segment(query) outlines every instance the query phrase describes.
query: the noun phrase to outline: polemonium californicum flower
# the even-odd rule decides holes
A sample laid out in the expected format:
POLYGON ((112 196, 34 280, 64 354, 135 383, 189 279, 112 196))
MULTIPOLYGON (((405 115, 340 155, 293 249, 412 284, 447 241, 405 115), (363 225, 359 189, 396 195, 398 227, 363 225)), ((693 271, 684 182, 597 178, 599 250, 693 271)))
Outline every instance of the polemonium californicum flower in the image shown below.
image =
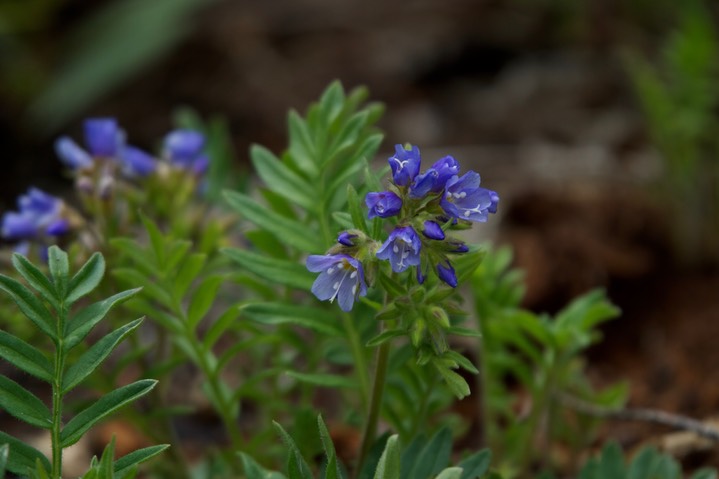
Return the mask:
POLYGON ((19 212, 8 212, 3 215, 0 230, 3 238, 14 241, 32 239, 40 235, 61 236, 69 231, 69 222, 62 217, 63 201, 36 188, 30 188, 27 194, 19 197, 18 202, 19 212))
POLYGON ((424 222, 423 234, 428 238, 435 240, 445 240, 445 234, 440 225, 434 221, 428 220, 424 222))
POLYGON ((451 287, 456 288, 458 284, 458 282, 454 268, 448 260, 444 260, 444 263, 437 264, 436 268, 437 272, 439 278, 451 287))
POLYGON ((495 211, 499 200, 499 198, 496 192, 480 187, 480 175, 473 171, 469 171, 461 177, 454 176, 447 181, 445 188, 445 193, 440 203, 443 210, 449 215, 455 218, 479 222, 486 222, 491 208, 495 211))
POLYGON ((345 246, 351 247, 355 245, 353 240, 358 236, 357 234, 353 234, 347 231, 343 231, 345 232, 340 233, 337 239, 337 242, 345 246))
POLYGON ((390 234, 389 237, 382 246, 376 253, 377 258, 389 261, 394 272, 399 273, 403 272, 411 266, 416 266, 420 264, 420 256, 421 242, 419 237, 411 226, 396 227, 390 234))
POLYGON ((188 129, 179 129, 171 132, 165 137, 163 151, 163 155, 170 163, 192 172, 198 175, 204 174, 209 165, 209 160, 208 156, 204 154, 205 142, 205 136, 201 133, 197 131, 188 129))
POLYGON ((426 171, 416 177, 410 188, 410 196, 414 198, 421 198, 430 193, 435 194, 440 192, 444 189, 447 182, 451 177, 457 175, 460 169, 459 164, 452 156, 446 156, 436 162, 426 171))
POLYGON ((313 284, 311 290, 318 299, 333 302, 336 298, 341 309, 346 312, 351 311, 355 300, 360 296, 365 296, 367 292, 362 265, 358 260, 348 255, 338 254, 336 255, 312 255, 307 258, 306 265, 309 271, 321 273, 313 284))
POLYGON ((394 184, 398 186, 409 186, 419 172, 421 160, 420 152, 417 146, 410 146, 409 151, 399 144, 395 146, 395 154, 387 160, 391 168, 393 180, 394 184))
POLYGON ((125 134, 114 118, 90 118, 83 123, 86 149, 82 148, 73 140, 66 136, 58 138, 55 143, 56 154, 65 165, 74 170, 88 169, 94 167, 96 159, 104 159, 117 162, 120 166, 124 175, 130 177, 136 177, 147 176, 155 170, 155 163, 149 155, 136 148, 125 145, 125 134), (143 159, 137 160, 140 154, 144 155, 143 159))
POLYGON ((371 192, 366 195, 365 202, 369 210, 368 217, 370 219, 377 217, 385 218, 393 216, 399 213, 402 207, 402 199, 394 193, 390 191, 386 191, 384 192, 371 192))
POLYGON ((488 211, 493 214, 497 212, 498 204, 500 198, 497 192, 490 190, 488 190, 490 194, 491 202, 490 207, 489 205, 488 211))

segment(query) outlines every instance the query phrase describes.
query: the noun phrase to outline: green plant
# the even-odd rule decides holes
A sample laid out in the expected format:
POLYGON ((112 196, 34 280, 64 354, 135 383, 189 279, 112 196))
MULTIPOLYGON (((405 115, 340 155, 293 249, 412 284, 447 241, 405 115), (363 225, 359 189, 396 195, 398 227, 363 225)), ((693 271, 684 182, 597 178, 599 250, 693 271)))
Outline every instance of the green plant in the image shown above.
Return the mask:
MULTIPOLYGON (((51 410, 33 393, 6 376, 0 376, 0 398, 5 409, 15 417, 31 425, 50 432, 52 451, 50 461, 36 449, 5 433, 0 433, 0 443, 8 444, 10 450, 6 466, 9 471, 19 474, 29 474, 33 477, 59 479, 62 472, 62 454, 64 449, 76 443, 94 425, 121 407, 142 397, 154 388, 156 381, 147 379, 137 381, 109 392, 64 422, 65 396, 90 376, 124 338, 140 325, 140 318, 106 334, 77 357, 71 355, 91 331, 112 308, 134 296, 139 290, 128 290, 87 306, 72 314, 72 307, 77 301, 97 287, 104 274, 105 265, 101 254, 94 254, 77 273, 71 276, 67 254, 54 245, 49 250, 49 277, 20 254, 13 255, 13 265, 34 291, 11 277, 0 275, 0 289, 9 294, 22 312, 49 340, 52 353, 50 357, 42 350, 5 331, 0 331, 0 356, 21 370, 50 385, 52 392, 52 405, 51 410)), ((154 446, 134 452, 131 457, 110 463, 110 467, 121 477, 127 477, 128 468, 161 452, 166 446, 154 446)))

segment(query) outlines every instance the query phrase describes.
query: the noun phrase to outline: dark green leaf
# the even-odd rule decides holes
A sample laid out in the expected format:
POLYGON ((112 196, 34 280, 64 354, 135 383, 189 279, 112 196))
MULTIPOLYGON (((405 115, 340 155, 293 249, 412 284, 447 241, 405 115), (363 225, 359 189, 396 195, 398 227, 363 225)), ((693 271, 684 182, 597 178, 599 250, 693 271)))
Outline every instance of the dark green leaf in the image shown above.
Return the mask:
POLYGON ((292 287, 309 291, 315 279, 315 274, 308 271, 304 265, 289 261, 274 259, 248 251, 238 249, 224 248, 221 251, 242 266, 253 273, 273 283, 292 287))
POLYGON ((87 294, 98 286, 105 272, 105 262, 103 256, 99 253, 94 253, 90 258, 72 278, 69 283, 67 295, 65 300, 67 304, 71 304, 81 297, 87 294))
POLYGON ((351 215, 352 221, 354 223, 355 227, 368 234, 369 232, 358 194, 352 184, 347 184, 347 198, 349 211, 351 215))
POLYGON ((4 479, 6 472, 8 460, 9 452, 9 444, 5 443, 0 446, 0 479, 4 479))
POLYGON ((626 475, 623 452, 617 443, 612 442, 606 445, 602 450, 599 472, 600 477, 605 478, 615 477, 620 478, 626 475))
POLYGON ((118 293, 106 299, 92 304, 83 309, 74 316, 68 323, 66 336, 64 344, 64 350, 68 351, 81 342, 95 325, 105 317, 105 316, 113 307, 126 301, 138 293, 142 288, 137 288, 118 293))
POLYGON ((237 192, 225 191, 225 197, 230 206, 244 218, 276 236, 281 241, 301 251, 310 253, 317 252, 321 244, 308 230, 306 226, 299 222, 283 216, 261 205, 248 196, 237 192))
POLYGON ((61 446, 64 448, 76 443, 88 429, 101 420, 123 406, 143 396, 152 390, 155 386, 157 381, 149 379, 144 379, 130 384, 110 392, 82 411, 66 424, 61 433, 60 438, 61 446))
POLYGON ((123 339, 127 335, 142 323, 142 319, 137 319, 108 334, 95 343, 68 369, 63 378, 62 385, 62 392, 65 394, 81 382, 98 367, 101 362, 106 358, 123 339))
POLYGON ((244 305, 239 309, 253 320, 263 324, 292 324, 311 329, 330 336, 337 336, 342 335, 343 331, 339 318, 339 313, 333 313, 313 307, 279 303, 275 302, 270 302, 266 303, 253 303, 244 305))
POLYGON ((122 267, 113 269, 112 274, 116 277, 124 281, 129 285, 138 286, 143 290, 142 296, 147 297, 159 303, 169 309, 173 308, 175 304, 171 295, 162 285, 158 284, 156 279, 146 276, 136 269, 131 267, 122 267))
POLYGON ((267 149, 258 145, 251 146, 250 154, 253 165, 258 174, 268 188, 278 194, 310 211, 314 211, 316 204, 316 190, 300 176, 283 164, 267 149))
POLYGON ((402 336, 407 334, 407 331, 404 329, 390 329, 382 332, 369 340, 366 345, 368 347, 376 347, 396 337, 402 336))
POLYGON ((263 468, 258 464, 255 461, 252 457, 243 452, 239 452, 239 453, 243 466, 244 473, 247 477, 247 479, 286 479, 284 475, 280 474, 279 472, 269 471, 263 468))
POLYGON ((206 262, 207 256, 201 253, 193 253, 183 260, 182 265, 174 278, 173 292, 174 298, 183 298, 190 287, 200 274, 206 262))
POLYGON ((50 462, 41 452, 16 438, 0 430, 0 444, 8 444, 11 451, 8 458, 7 466, 7 470, 13 473, 21 476, 25 476, 29 474, 30 470, 34 469, 38 459, 48 471, 51 467, 50 462))
POLYGON ((636 455, 633 459, 627 471, 627 479, 648 479, 653 475, 658 464, 660 454, 652 447, 644 447, 636 455))
POLYGON ((341 388, 354 389, 358 387, 357 383, 352 379, 348 377, 334 374, 313 373, 311 374, 301 373, 294 371, 287 371, 286 374, 291 377, 299 381, 317 386, 331 388, 341 388))
POLYGON ((225 311, 222 315, 213 322, 207 331, 203 340, 203 344, 207 350, 211 350, 216 341, 220 338, 227 329, 233 325, 240 313, 240 309, 238 307, 232 306, 225 311))
POLYGON ((222 276, 212 276, 203 280, 193 295, 188 308, 187 317, 190 327, 194 329, 205 316, 213 304, 217 295, 217 292, 224 279, 222 276))
POLYGON ((457 466, 463 468, 463 473, 460 479, 474 479, 481 478, 488 470, 491 462, 492 454, 490 449, 484 449, 475 453, 461 461, 457 466))
POLYGON ((340 471, 332 438, 323 420, 321 415, 318 415, 317 420, 320 437, 327 459, 327 464, 324 479, 342 479, 341 471, 340 471))
POLYGON ((30 424, 41 428, 48 429, 52 426, 52 416, 46 405, 35 395, 7 377, 0 375, 0 404, 9 414, 30 424))
POLYGON ((8 293, 24 315, 29 319, 44 333, 56 342, 57 340, 57 334, 55 330, 55 318, 35 295, 18 281, 4 275, 0 274, 0 289, 8 293))
POLYGON ((20 339, 4 331, 0 330, 0 357, 6 360, 22 370, 34 376, 47 382, 51 382, 53 375, 52 364, 41 351, 20 339))
POLYGON ((450 457, 452 442, 451 430, 447 427, 443 427, 432 437, 422 450, 407 477, 414 478, 425 477, 431 477, 437 474, 447 466, 450 457))
POLYGON ((32 287, 36 290, 52 305, 57 308, 59 299, 54 286, 44 273, 41 271, 24 256, 18 253, 14 253, 12 257, 12 262, 15 268, 32 287))
POLYGON ((69 279, 69 263, 67 253, 62 250, 58 247, 54 245, 48 249, 48 264, 52 280, 58 297, 65 298, 67 293, 67 287, 69 279))
POLYGON ((136 450, 118 459, 114 464, 114 474, 117 476, 121 476, 130 470, 134 466, 150 459, 161 453, 169 447, 169 444, 165 444, 161 445, 156 445, 136 450))
POLYGON ((290 479, 298 478, 299 479, 313 479, 308 465, 302 456, 298 447, 292 438, 282 427, 279 423, 273 421, 273 424, 280 435, 284 443, 289 450, 288 459, 288 470, 290 479))

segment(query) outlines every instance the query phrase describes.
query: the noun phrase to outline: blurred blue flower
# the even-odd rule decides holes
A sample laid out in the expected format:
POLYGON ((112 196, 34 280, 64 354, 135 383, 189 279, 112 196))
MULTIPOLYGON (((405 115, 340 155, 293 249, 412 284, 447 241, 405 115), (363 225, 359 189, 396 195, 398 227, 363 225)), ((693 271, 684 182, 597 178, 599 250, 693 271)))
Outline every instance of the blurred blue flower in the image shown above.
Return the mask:
POLYGON ((371 192, 366 195, 365 200, 366 206, 369 208, 368 217, 370 219, 377 217, 385 218, 393 216, 399 213, 402 207, 402 199, 394 193, 390 191, 383 192, 371 192))
POLYGON ((440 203, 443 210, 452 217, 460 219, 478 222, 487 222, 488 214, 495 212, 498 204, 499 198, 496 192, 480 187, 480 175, 473 171, 469 171, 461 177, 454 176, 447 181, 445 189, 445 193, 440 203))
POLYGON ((390 234, 388 238, 376 254, 377 258, 389 261, 393 271, 397 273, 403 272, 411 266, 416 266, 420 264, 420 256, 421 242, 419 237, 411 226, 396 227, 390 234))
POLYGON ((347 231, 343 231, 345 232, 340 233, 337 239, 338 242, 343 245, 346 246, 350 247, 355 246, 353 240, 355 238, 357 238, 358 234, 353 234, 347 231))
POLYGON ((7 212, 3 215, 0 233, 4 239, 15 241, 33 239, 41 235, 58 236, 66 234, 69 230, 69 222, 62 217, 63 207, 63 201, 36 188, 30 188, 27 194, 19 197, 18 202, 19 212, 7 212))
POLYGON ((188 129, 178 129, 171 132, 165 137, 163 151, 163 155, 170 163, 192 172, 198 175, 204 174, 209 165, 209 160, 208 156, 204 154, 205 142, 205 136, 201 133, 197 131, 188 129))
POLYGON ((394 184, 398 186, 408 186, 412 182, 419 172, 421 160, 420 152, 417 146, 410 146, 409 150, 405 149, 402 145, 398 144, 395 147, 395 155, 389 158, 388 161, 391 168, 394 184))
POLYGON ((307 258, 306 265, 309 271, 321 273, 313 284, 311 290, 318 299, 333 302, 336 298, 341 309, 347 312, 351 310, 356 299, 360 296, 365 296, 367 292, 362 265, 358 260, 348 255, 339 254, 337 255, 312 255, 307 258))

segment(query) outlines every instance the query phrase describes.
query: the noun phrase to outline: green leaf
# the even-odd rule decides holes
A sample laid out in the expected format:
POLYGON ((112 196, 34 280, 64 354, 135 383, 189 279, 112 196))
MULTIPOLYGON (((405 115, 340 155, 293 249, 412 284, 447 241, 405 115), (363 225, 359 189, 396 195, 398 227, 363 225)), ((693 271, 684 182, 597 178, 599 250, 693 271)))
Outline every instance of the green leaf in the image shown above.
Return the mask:
POLYGON ((55 342, 57 342, 57 337, 54 326, 54 317, 34 294, 19 282, 7 276, 0 274, 0 289, 8 293, 24 315, 34 323, 38 328, 55 342))
POLYGON ((481 333, 479 330, 464 328, 456 326, 452 326, 446 329, 447 333, 456 335, 460 336, 480 338, 482 337, 481 333))
POLYGON ((159 303, 169 309, 174 308, 174 302, 170 292, 169 292, 152 277, 147 277, 135 268, 131 267, 121 267, 113 269, 112 273, 115 277, 120 279, 130 285, 139 285, 143 292, 142 296, 147 297, 159 303))
POLYGON ((474 374, 479 374, 479 371, 471 361, 463 355, 456 351, 449 350, 444 353, 444 357, 450 359, 458 364, 461 368, 474 374))
POLYGON ((222 252, 248 270, 257 275, 273 283, 292 287, 309 291, 315 279, 315 274, 308 271, 304 265, 290 261, 274 259, 245 250, 228 248, 222 248, 222 252))
POLYGON ((317 420, 320 437, 327 459, 327 464, 324 479, 342 479, 341 471, 337 462, 336 452, 334 446, 331 436, 323 420, 321 415, 318 415, 317 420))
POLYGON ((194 329, 206 315, 215 301, 218 290, 224 279, 222 276, 210 276, 202 281, 193 295, 188 308, 187 317, 190 327, 194 329))
POLYGON ((469 386, 462 376, 451 370, 445 367, 437 366, 437 369, 440 374, 445 380, 449 388, 458 399, 462 399, 470 394, 470 390, 469 386))
POLYGON ((463 469, 459 467, 448 467, 440 472, 440 474, 436 476, 436 479, 460 479, 463 473, 463 469))
POLYGON ((171 446, 168 444, 162 444, 148 447, 136 450, 122 457, 115 462, 113 467, 115 476, 121 476, 127 473, 131 468, 156 456, 171 446))
POLYGON ((627 473, 627 479, 645 479, 649 478, 653 475, 658 464, 660 454, 652 447, 643 447, 636 455, 629 466, 627 473))
POLYGON ((612 442, 605 446, 602 451, 600 465, 598 472, 600 477, 605 478, 624 477, 626 473, 625 468, 623 452, 617 443, 612 442))
MULTIPOLYGON (((400 453, 398 441, 398 437, 396 434, 389 437, 384 450, 377 465, 374 479, 400 479, 400 453)), ((427 477, 427 474, 423 474, 421 477, 427 477)), ((419 477, 421 476, 410 476, 413 477, 419 477)))
POLYGON ((376 347, 396 337, 403 336, 407 334, 407 330, 400 328, 396 329, 386 330, 375 336, 369 340, 366 344, 367 347, 376 347))
POLYGON ((50 411, 40 399, 32 393, 10 379, 4 376, 0 376, 0 404, 9 414, 30 424, 45 429, 49 429, 52 425, 52 417, 50 411))
POLYGON ((108 334, 95 343, 68 369, 63 378, 62 383, 62 393, 64 394, 76 386, 95 370, 123 339, 128 334, 136 328, 142 323, 142 319, 137 319, 108 334))
POLYGON ((24 256, 18 253, 14 253, 12 257, 12 263, 15 268, 31 286, 41 294, 53 307, 57 308, 59 298, 58 298, 54 286, 44 273, 41 271, 24 256))
POLYGON ((224 195, 230 206, 244 218, 276 236, 281 241, 301 251, 310 253, 317 252, 321 244, 310 232, 306 226, 299 222, 288 218, 264 207, 248 196, 238 192, 226 191, 224 195))
POLYGON ((54 245, 48 249, 48 264, 54 286, 58 297, 65 298, 67 293, 67 288, 69 277, 69 263, 67 253, 62 250, 58 247, 54 245))
POLYGON ((717 479, 717 471, 713 469, 703 468, 693 474, 690 479, 717 479))
POLYGON ((173 292, 175 298, 183 298, 190 287, 200 274, 206 262, 207 256, 201 253, 194 253, 185 258, 181 266, 174 279, 173 292))
POLYGON ((5 443, 5 444, 0 445, 0 479, 4 479, 6 473, 9 453, 9 444, 5 443))
POLYGON ((68 351, 81 342, 98 322, 102 320, 113 307, 126 301, 136 295, 142 288, 137 288, 118 293, 104 300, 92 304, 81 310, 68 322, 66 336, 64 344, 64 351, 68 351))
POLYGON ((203 344, 207 350, 212 350, 212 348, 215 343, 222 335, 236 320, 240 313, 239 308, 232 306, 211 324, 208 329, 203 340, 203 344))
POLYGON ((480 478, 488 471, 492 458, 492 454, 490 449, 484 449, 475 453, 461 461, 458 465, 464 471, 460 479, 475 479, 480 478))
POLYGON ((293 439, 282 427, 279 423, 273 421, 273 424, 280 435, 284 443, 289 450, 288 459, 288 471, 290 479, 313 479, 308 465, 302 456, 300 451, 293 439))
POLYGON ((312 373, 301 373, 294 371, 287 371, 286 374, 291 377, 299 381, 317 386, 331 388, 339 388, 356 389, 358 386, 354 380, 348 377, 334 374, 312 373))
POLYGON ((45 355, 39 350, 33 346, 14 336, 0 329, 0 357, 6 360, 22 370, 34 376, 47 382, 51 382, 53 377, 53 372, 52 365, 45 355))
POLYGON ((437 474, 447 466, 450 457, 452 442, 451 430, 447 427, 443 427, 433 436, 425 446, 414 463, 407 477, 413 478, 426 477, 431 477, 437 474))
POLYGON ((88 429, 101 420, 123 406, 143 396, 152 390, 158 382, 156 380, 144 379, 117 389, 107 394, 91 405, 82 411, 66 424, 61 433, 60 438, 60 445, 64 448, 76 443, 88 429))
POLYGON ((17 475, 24 476, 28 475, 31 470, 35 468, 36 462, 39 460, 48 471, 51 467, 50 462, 42 453, 33 447, 28 445, 22 441, 0 430, 0 444, 5 444, 9 446, 11 452, 9 455, 7 463, 7 470, 12 473, 17 475))
POLYGON ((296 111, 291 110, 288 115, 289 147, 289 154, 293 161, 298 167, 303 172, 311 177, 316 177, 319 171, 317 164, 317 152, 307 124, 296 111))
POLYGON ((315 307, 303 306, 273 302, 265 303, 252 303, 241 306, 240 311, 256 322, 269 325, 292 324, 311 329, 329 336, 339 336, 343 334, 343 330, 338 317, 339 313, 333 313, 315 307))
POLYGON ((242 462, 245 476, 249 479, 286 479, 286 477, 279 472, 269 471, 263 468, 250 456, 243 452, 238 452, 242 462))
POLYGON ((352 221, 356 227, 368 235, 369 232, 358 194, 354 187, 353 187, 351 183, 347 185, 347 198, 349 211, 351 215, 352 221))
POLYGON ((66 304, 72 304, 79 298, 84 296, 93 290, 98 286, 104 275, 105 269, 105 261, 101 254, 96 252, 90 258, 72 278, 69 283, 67 295, 65 299, 66 304))
POLYGON ((265 184, 267 188, 310 211, 315 211, 316 205, 316 190, 300 176, 286 166, 279 160, 267 149, 258 145, 251 145, 250 154, 254 168, 265 184))

